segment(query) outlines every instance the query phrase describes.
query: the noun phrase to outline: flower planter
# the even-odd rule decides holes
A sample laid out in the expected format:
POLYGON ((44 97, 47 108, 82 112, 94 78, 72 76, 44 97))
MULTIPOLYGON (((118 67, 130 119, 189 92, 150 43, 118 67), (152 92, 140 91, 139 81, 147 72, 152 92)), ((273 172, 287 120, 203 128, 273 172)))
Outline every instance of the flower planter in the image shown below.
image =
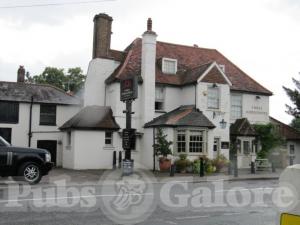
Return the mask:
POLYGON ((161 158, 159 161, 160 172, 161 171, 169 171, 171 166, 171 160, 166 158, 161 158))

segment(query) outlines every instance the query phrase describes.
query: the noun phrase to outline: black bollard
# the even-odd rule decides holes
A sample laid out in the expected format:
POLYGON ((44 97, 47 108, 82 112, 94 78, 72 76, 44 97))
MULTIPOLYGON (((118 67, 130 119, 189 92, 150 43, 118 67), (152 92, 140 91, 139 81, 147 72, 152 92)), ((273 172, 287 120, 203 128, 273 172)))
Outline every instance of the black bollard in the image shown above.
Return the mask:
POLYGON ((204 162, 203 158, 200 158, 200 177, 204 177, 204 162))
POLYGON ((175 166, 173 163, 170 168, 170 177, 173 177, 175 172, 175 166))
POLYGON ((252 161, 251 164, 251 174, 255 174, 256 173, 255 168, 255 162, 252 161))
POLYGON ((122 151, 119 151, 118 165, 120 169, 122 166, 122 151))
POLYGON ((113 169, 116 169, 117 158, 116 157, 116 151, 113 151, 113 169))
POLYGON ((228 164, 228 175, 232 175, 232 163, 230 161, 228 164))
POLYGON ((238 167, 237 160, 235 160, 234 165, 234 177, 238 177, 238 167))

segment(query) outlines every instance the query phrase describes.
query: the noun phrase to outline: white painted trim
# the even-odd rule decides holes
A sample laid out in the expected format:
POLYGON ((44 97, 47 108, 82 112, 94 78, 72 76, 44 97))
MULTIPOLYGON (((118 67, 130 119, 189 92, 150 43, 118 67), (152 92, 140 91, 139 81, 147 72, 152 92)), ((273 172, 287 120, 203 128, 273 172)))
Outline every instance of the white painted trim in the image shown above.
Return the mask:
POLYGON ((206 70, 200 77, 197 82, 198 82, 198 83, 202 81, 207 74, 212 70, 212 68, 216 67, 219 71, 223 77, 226 81, 229 86, 232 86, 232 83, 231 82, 226 75, 215 61, 206 69, 206 70))

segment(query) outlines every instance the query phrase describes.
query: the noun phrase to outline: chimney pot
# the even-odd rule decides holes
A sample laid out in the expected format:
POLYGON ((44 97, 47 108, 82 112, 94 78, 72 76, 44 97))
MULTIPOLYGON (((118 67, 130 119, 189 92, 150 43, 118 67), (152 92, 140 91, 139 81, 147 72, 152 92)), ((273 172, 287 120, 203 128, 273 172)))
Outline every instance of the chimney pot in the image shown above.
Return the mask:
POLYGON ((152 31, 152 19, 150 18, 148 18, 147 23, 147 31, 152 31))
POLYGON ((25 78, 25 71, 24 66, 20 65, 18 70, 17 73, 17 82, 23 82, 24 84, 25 78))
POLYGON ((104 13, 101 13, 94 16, 94 27, 93 48, 93 59, 95 58, 99 58, 103 57, 105 58, 109 57, 109 53, 111 41, 111 33, 112 35, 111 29, 113 18, 108 15, 104 13))

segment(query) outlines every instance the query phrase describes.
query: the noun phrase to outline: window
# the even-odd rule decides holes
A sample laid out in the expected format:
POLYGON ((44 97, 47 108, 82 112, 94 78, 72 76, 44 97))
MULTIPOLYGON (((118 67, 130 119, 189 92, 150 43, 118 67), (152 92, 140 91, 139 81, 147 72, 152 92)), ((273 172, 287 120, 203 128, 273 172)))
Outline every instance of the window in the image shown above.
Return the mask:
POLYGON ((55 126, 56 124, 56 105, 52 105, 42 104, 40 106, 40 125, 51 125, 55 126))
POLYGON ((162 72, 168 74, 176 74, 177 70, 177 60, 173 59, 168 59, 164 58, 162 64, 162 72))
POLYGON ((160 110, 164 110, 164 96, 165 98, 164 89, 165 91, 164 87, 156 87, 155 90, 155 110, 160 111, 160 110))
POLYGON ((249 155, 250 151, 250 145, 249 141, 243 141, 243 147, 244 155, 249 155))
POLYGON ((290 155, 294 155, 295 153, 295 147, 292 143, 290 146, 289 144, 289 153, 290 155))
POLYGON ((189 142, 189 152, 193 152, 195 153, 199 152, 203 152, 203 131, 192 130, 190 131, 189 142))
POLYGON ((177 130, 177 152, 180 153, 186 152, 186 137, 185 130, 177 130))
POLYGON ((217 87, 208 87, 207 104, 208 108, 211 109, 219 109, 219 88, 217 87))
POLYGON ((213 149, 214 152, 219 152, 220 144, 220 138, 214 138, 214 142, 213 149))
POLYGON ((68 131, 67 134, 67 146, 71 146, 71 131, 68 131))
POLYGON ((205 131, 203 130, 193 130, 179 129, 181 130, 177 130, 177 137, 176 142, 177 152, 179 153, 183 153, 187 152, 192 153, 204 153, 205 151, 206 144, 205 141, 205 131))
POLYGON ((12 129, 10 128, 0 128, 0 136, 8 142, 11 143, 11 135, 12 129))
POLYGON ((19 117, 19 103, 15 102, 0 102, 0 123, 18 123, 19 117))
POLYGON ((113 133, 111 132, 107 132, 109 131, 105 132, 105 145, 112 145, 113 141, 113 133))
POLYGON ((242 95, 231 95, 231 119, 234 120, 241 118, 242 118, 242 95))

